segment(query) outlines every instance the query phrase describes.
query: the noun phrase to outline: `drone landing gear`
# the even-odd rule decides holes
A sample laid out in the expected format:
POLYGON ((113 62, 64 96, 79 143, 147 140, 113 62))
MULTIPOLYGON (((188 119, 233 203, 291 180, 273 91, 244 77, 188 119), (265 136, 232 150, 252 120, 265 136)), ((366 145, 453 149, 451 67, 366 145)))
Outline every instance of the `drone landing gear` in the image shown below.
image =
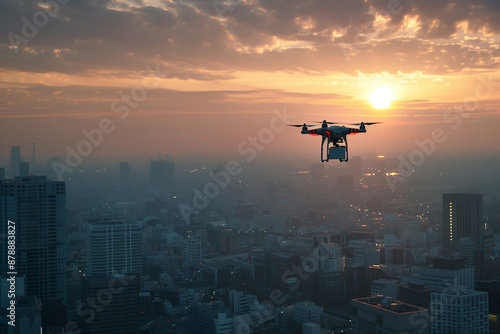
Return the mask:
POLYGON ((344 136, 340 139, 332 141, 330 137, 324 136, 322 140, 321 149, 321 162, 327 162, 331 159, 337 159, 341 162, 348 162, 348 145, 346 136, 344 136), (324 157, 325 148, 324 146, 325 140, 327 141, 326 152, 326 160, 324 157), (345 146, 341 146, 337 143, 345 142, 345 146))

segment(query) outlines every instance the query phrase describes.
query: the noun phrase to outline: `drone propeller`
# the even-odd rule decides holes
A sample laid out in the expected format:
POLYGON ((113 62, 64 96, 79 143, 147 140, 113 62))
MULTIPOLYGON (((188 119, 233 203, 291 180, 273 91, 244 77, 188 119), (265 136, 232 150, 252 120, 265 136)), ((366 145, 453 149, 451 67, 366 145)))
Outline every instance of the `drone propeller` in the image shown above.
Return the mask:
POLYGON ((325 120, 323 121, 315 121, 315 123, 320 123, 320 124, 324 123, 329 124, 343 124, 341 123, 333 122, 329 122, 325 120))
POLYGON ((334 122, 323 121, 319 122, 316 123, 320 123, 335 124, 342 124, 353 125, 360 126, 362 124, 366 125, 370 125, 382 123, 383 122, 376 122, 360 123, 344 123, 334 122))
POLYGON ((305 124, 295 125, 287 125, 289 126, 296 127, 300 127, 307 126, 305 127, 316 126, 314 125, 308 125, 304 123, 305 124))
POLYGON ((383 122, 371 122, 365 123, 361 122, 363 123, 352 123, 349 125, 354 125, 358 126, 362 124, 366 125, 370 125, 379 124, 383 122))

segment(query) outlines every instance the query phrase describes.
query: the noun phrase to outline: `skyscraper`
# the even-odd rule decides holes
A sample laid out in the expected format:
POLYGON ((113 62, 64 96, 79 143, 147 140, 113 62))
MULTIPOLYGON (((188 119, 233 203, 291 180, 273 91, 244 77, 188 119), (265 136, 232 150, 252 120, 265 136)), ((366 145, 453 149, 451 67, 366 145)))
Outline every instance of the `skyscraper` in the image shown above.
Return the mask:
POLYGON ((199 264, 201 260, 201 242, 196 238, 190 237, 184 241, 182 252, 182 264, 184 272, 189 272, 190 266, 195 264, 199 264))
POLYGON ((142 230, 139 224, 131 223, 127 223, 120 221, 103 221, 89 224, 87 234, 87 274, 95 276, 98 275, 136 273, 142 273, 142 253, 143 241, 142 230))
POLYGON ((164 189, 173 187, 174 181, 174 177, 175 165, 174 161, 157 159, 155 160, 150 160, 150 184, 152 188, 162 188, 164 189))
POLYGON ((36 156, 35 139, 35 134, 33 134, 32 149, 32 168, 34 174, 36 171, 36 156))
POLYGON ((21 176, 26 177, 24 176, 29 176, 30 174, 29 162, 23 162, 19 163, 19 171, 18 175, 21 176))
POLYGON ((482 194, 477 194, 448 193, 442 195, 443 215, 443 247, 444 255, 450 256, 459 251, 459 239, 469 237, 475 244, 477 248, 482 248, 482 241, 484 226, 482 219, 482 194))
POLYGON ((13 146, 11 147, 10 168, 10 175, 13 179, 15 176, 19 176, 19 164, 21 161, 21 150, 20 146, 13 146))
MULTIPOLYGON (((66 204, 65 183, 61 181, 53 181, 47 180, 46 176, 32 176, 22 177, 18 176, 13 180, 0 180, 0 218, 2 222, 13 221, 16 227, 16 263, 17 275, 25 275, 26 295, 39 297, 43 302, 49 300, 65 300, 66 272, 66 238, 65 234, 66 212, 66 204)), ((7 253, 7 224, 1 223, 0 228, 0 233, 2 240, 0 250, 0 275, 5 275, 7 271, 7 253)))
POLYGON ((492 276, 492 266, 489 266, 490 257, 494 255, 494 244, 493 237, 489 230, 486 230, 483 218, 483 200, 481 194, 443 194, 443 250, 445 255, 458 255, 466 257, 469 264, 475 267, 475 279, 490 279, 492 276))

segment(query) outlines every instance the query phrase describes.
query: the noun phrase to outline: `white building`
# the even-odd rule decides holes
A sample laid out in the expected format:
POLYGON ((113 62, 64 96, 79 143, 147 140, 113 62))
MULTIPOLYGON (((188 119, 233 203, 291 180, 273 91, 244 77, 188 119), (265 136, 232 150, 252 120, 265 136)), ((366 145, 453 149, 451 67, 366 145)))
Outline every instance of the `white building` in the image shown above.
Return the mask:
POLYGON ((236 314, 249 313, 252 304, 257 301, 257 296, 249 294, 247 294, 242 291, 234 290, 229 290, 229 300, 230 304, 233 308, 233 312, 236 314))
POLYGON ((470 267, 466 267, 461 269, 452 270, 427 267, 420 267, 420 279, 426 286, 436 291, 442 291, 445 289, 450 289, 450 287, 454 287, 458 289, 474 289, 474 268, 470 267))
POLYGON ((143 236, 141 226, 137 223, 127 223, 120 221, 103 221, 89 224, 87 235, 87 274, 95 276, 111 274, 118 274, 133 273, 142 274, 143 270, 143 263, 142 259, 143 247, 143 236))
POLYGON ((342 250, 341 246, 333 243, 321 243, 315 250, 314 257, 319 259, 319 271, 328 272, 339 271, 343 271, 345 266, 345 258, 342 254, 342 250))
POLYGON ((321 320, 321 316, 323 313, 323 307, 317 306, 313 302, 303 301, 305 302, 300 302, 293 305, 292 318, 293 322, 301 324, 306 323, 311 323, 320 324, 321 320))
POLYGON ((229 334, 250 333, 249 326, 249 314, 239 315, 235 315, 229 318, 226 313, 219 313, 214 320, 214 330, 215 334, 229 334))
POLYGON ((459 290, 446 293, 432 293, 430 306, 431 310, 431 325, 433 334, 459 333, 489 333, 488 293, 484 292, 469 290, 459 290))
POLYGON ((186 273, 190 271, 189 270, 191 265, 200 264, 201 260, 201 242, 196 238, 190 237, 185 240, 183 244, 182 255, 182 263, 183 269, 186 273))

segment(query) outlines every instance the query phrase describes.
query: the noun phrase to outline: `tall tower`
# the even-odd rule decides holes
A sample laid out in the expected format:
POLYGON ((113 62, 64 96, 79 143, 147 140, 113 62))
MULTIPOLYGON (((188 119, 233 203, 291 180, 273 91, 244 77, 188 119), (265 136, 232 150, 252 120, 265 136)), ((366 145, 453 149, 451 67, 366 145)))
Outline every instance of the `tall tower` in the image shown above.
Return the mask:
POLYGON ((7 250, 8 220, 15 222, 16 258, 17 276, 25 275, 26 295, 39 297, 43 302, 49 300, 58 300, 65 301, 66 265, 66 237, 65 233, 66 213, 66 204, 65 183, 61 181, 49 181, 46 176, 30 176, 22 177, 18 176, 13 180, 0 180, 0 235, 2 240, 0 250, 0 276, 7 274, 7 250))
POLYGON ((11 147, 10 168, 10 175, 13 179, 15 176, 19 176, 19 164, 21 161, 21 150, 20 146, 13 146, 11 147))
POLYGON ((118 221, 106 221, 89 224, 87 234, 87 275, 127 274, 126 273, 142 274, 142 246, 143 244, 141 227, 137 224, 118 221))
POLYGON ((36 158, 35 141, 35 134, 33 133, 32 150, 32 170, 34 174, 36 171, 36 158))
POLYGON ((442 195, 443 215, 443 247, 444 255, 450 256, 459 251, 459 242, 460 238, 469 238, 474 242, 476 249, 482 248, 483 244, 483 240, 484 224, 482 220, 482 194, 447 193, 442 195))
POLYGON ((182 263, 183 269, 186 273, 190 271, 190 266, 192 265, 199 264, 201 260, 201 242, 197 238, 189 237, 184 242, 182 252, 182 263))

